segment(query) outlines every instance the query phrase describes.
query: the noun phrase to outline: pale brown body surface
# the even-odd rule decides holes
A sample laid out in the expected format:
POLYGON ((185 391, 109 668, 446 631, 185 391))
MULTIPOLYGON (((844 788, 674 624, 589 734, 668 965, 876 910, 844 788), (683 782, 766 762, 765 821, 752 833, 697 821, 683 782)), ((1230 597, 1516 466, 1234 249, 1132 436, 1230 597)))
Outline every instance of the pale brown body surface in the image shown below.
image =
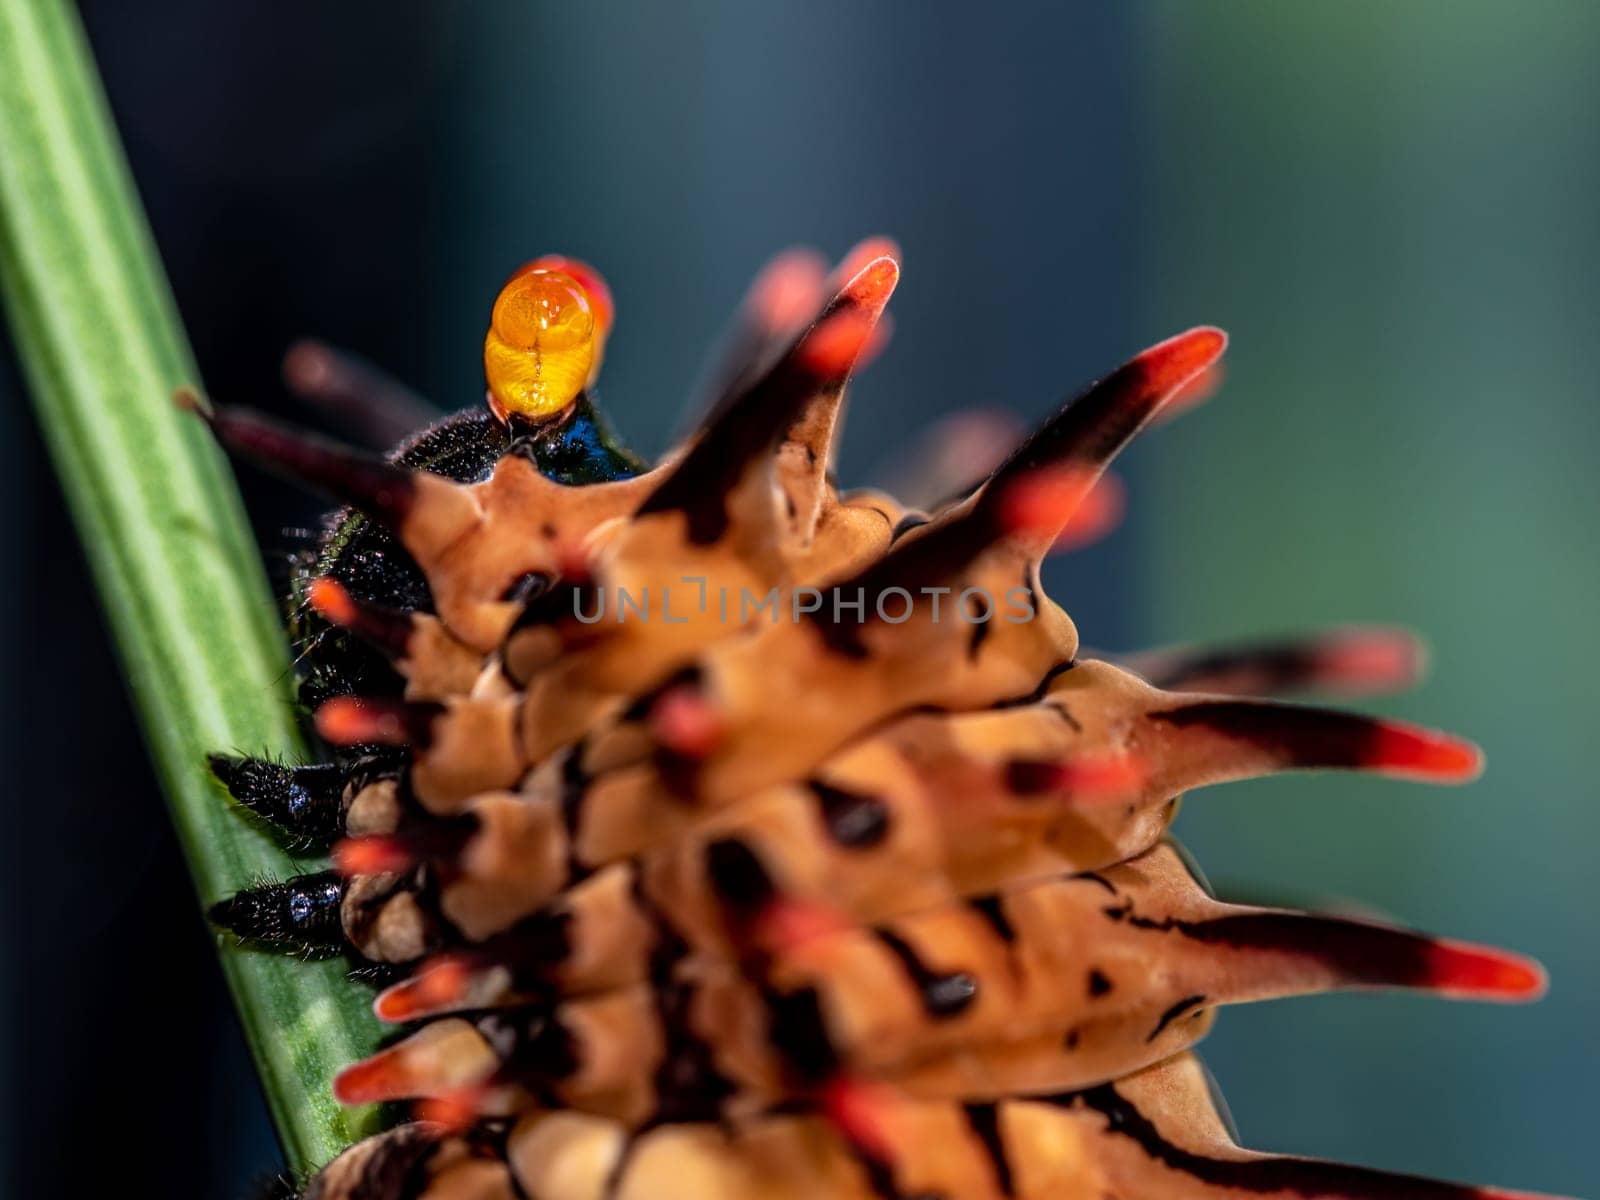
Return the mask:
MULTIPOLYGON (((1201 328, 1162 344, 1093 386, 966 497, 925 517, 875 493, 837 494, 827 470, 845 383, 898 276, 889 257, 853 262, 813 321, 757 336, 704 427, 659 467, 628 481, 566 487, 511 454, 480 484, 388 476, 387 520, 426 576, 437 612, 413 615, 390 651, 409 705, 384 725, 349 705, 318 719, 330 739, 408 745, 409 766, 346 799, 342 925, 355 952, 408 970, 378 1001, 378 1014, 419 1028, 337 1080, 343 1100, 420 1100, 447 1124, 406 1126, 353 1148, 310 1183, 307 1200, 811 1200, 816 1197, 945 1200, 1496 1195, 1241 1151, 1226 1134, 1192 1047, 1222 1004, 1342 988, 1408 987, 1479 999, 1525 999, 1543 986, 1537 969, 1512 955, 1357 922, 1229 905, 1212 898, 1166 838, 1182 792, 1204 785, 1302 767, 1362 769, 1451 783, 1476 772, 1476 752, 1451 738, 1388 722, 1233 697, 1229 684, 1263 677, 1255 666, 1148 659, 1176 691, 1079 654, 1077 629, 1039 587, 1037 566, 1115 451, 1223 350, 1219 332, 1201 328), (1221 695, 1184 690, 1185 675, 1222 681, 1221 695), (770 606, 725 608, 723 594, 769 600, 770 606), (514 591, 530 575, 546 581, 530 600, 514 591), (987 595, 996 611, 974 620, 972 596, 987 595)), ((1291 687, 1353 677, 1307 660, 1271 680, 1291 687)))

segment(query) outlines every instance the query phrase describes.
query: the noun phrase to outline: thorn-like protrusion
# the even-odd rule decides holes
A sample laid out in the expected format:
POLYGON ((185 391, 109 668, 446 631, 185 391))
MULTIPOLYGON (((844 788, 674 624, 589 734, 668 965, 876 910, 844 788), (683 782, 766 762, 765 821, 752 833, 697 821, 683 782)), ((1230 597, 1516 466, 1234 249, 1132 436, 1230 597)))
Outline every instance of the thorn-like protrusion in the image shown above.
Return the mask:
POLYGON ((396 1044, 342 1070, 334 1079, 332 1092, 342 1104, 359 1104, 450 1095, 462 1090, 482 1087, 492 1078, 499 1065, 497 1056, 477 1030, 465 1020, 449 1019, 430 1024, 396 1044))
POLYGON ((1182 647, 1149 651, 1118 660, 1158 688, 1232 695, 1282 695, 1309 692, 1355 696, 1381 695, 1410 688, 1423 676, 1427 657, 1418 637, 1405 629, 1376 626, 1352 626, 1310 635, 1273 639, 1211 649, 1182 647))
POLYGON ((387 609, 358 600, 338 580, 324 576, 310 582, 305 596, 313 609, 328 622, 348 630, 392 659, 403 658, 407 652, 414 629, 414 619, 411 614, 387 609))
POLYGON ((315 721, 318 734, 331 744, 342 746, 372 745, 423 748, 431 742, 434 721, 444 711, 441 705, 384 698, 341 696, 326 701, 316 710, 315 721))
POLYGON ((1027 441, 993 475, 977 501, 979 511, 993 506, 1010 507, 1018 503, 1012 487, 1043 474, 1059 492, 1052 505, 1061 522, 1052 530, 1047 521, 1023 531, 1037 538, 1050 534, 1035 550, 1039 553, 1053 541, 1079 501, 1087 494, 1111 460, 1185 384, 1218 360, 1227 346, 1226 334, 1213 327, 1198 327, 1152 347, 1081 394, 1027 441))
POLYGON ((640 515, 679 510, 688 515, 690 538, 699 544, 709 544, 720 538, 728 523, 727 498, 755 462, 766 456, 799 414, 803 406, 820 391, 841 386, 858 357, 869 346, 871 334, 898 280, 898 266, 891 258, 877 258, 854 275, 789 351, 764 373, 714 411, 684 457, 638 510, 640 515))
POLYGON ((1149 714, 1148 720, 1161 745, 1153 768, 1175 783, 1183 776, 1191 777, 1190 787, 1284 770, 1342 768, 1439 784, 1461 784, 1475 779, 1482 771, 1482 753, 1474 744, 1458 737, 1415 725, 1336 710, 1263 701, 1203 698, 1149 714))
POLYGON ((417 492, 414 473, 378 457, 351 449, 309 433, 299 431, 249 411, 219 407, 208 411, 194 406, 223 446, 295 481, 318 488, 341 501, 352 505, 396 530, 410 511, 417 492))

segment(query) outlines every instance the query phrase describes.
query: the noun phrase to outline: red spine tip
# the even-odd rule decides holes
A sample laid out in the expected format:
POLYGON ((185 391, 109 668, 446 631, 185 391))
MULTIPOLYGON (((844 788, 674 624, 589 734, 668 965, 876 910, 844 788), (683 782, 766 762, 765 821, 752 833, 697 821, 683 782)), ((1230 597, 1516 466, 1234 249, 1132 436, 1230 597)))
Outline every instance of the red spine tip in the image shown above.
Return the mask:
POLYGON ((332 1085, 333 1096, 342 1104, 354 1105, 406 1098, 412 1082, 397 1049, 382 1052, 346 1067, 335 1076, 332 1085))
POLYGON ((888 255, 880 255, 864 262, 860 269, 850 274, 846 283, 841 290, 841 296, 876 314, 884 308, 898 283, 901 268, 895 258, 888 255))
POLYGON ((887 343, 891 322, 872 313, 855 310, 846 310, 825 319, 808 334, 795 353, 800 365, 818 379, 841 379, 854 370, 868 365, 887 343))
POLYGON ((1376 727, 1363 765, 1370 769, 1398 776, 1438 783, 1457 784, 1473 781, 1483 772, 1482 750, 1469 741, 1436 731, 1394 722, 1383 722, 1376 727))
POLYGON ((726 731, 724 721, 716 709, 697 688, 689 685, 680 685, 668 689, 658 698, 650 709, 648 724, 657 742, 670 751, 688 758, 704 758, 713 752, 721 742, 726 731))
POLYGON ((1542 966, 1532 959, 1500 949, 1438 939, 1429 947, 1427 963, 1428 985, 1432 990, 1465 998, 1519 1002, 1527 1002, 1543 997, 1547 987, 1547 976, 1542 966))
POLYGON ((407 726, 407 713, 403 703, 351 697, 335 697, 323 703, 315 713, 315 725, 320 736, 334 745, 379 744, 401 746, 410 744, 412 738, 407 726))
POLYGON ((1121 522, 1126 510, 1126 489, 1120 478, 1106 473, 1083 496, 1057 534, 1051 548, 1054 553, 1070 552, 1093 544, 1111 533, 1121 522))
POLYGON ((1143 370, 1150 389, 1156 392, 1176 391, 1198 374, 1211 366, 1223 353, 1227 345, 1227 335, 1216 327, 1201 326, 1171 338, 1143 352, 1135 360, 1143 370))
POLYGON ((307 590, 307 600, 316 612, 331 623, 342 626, 352 625, 357 620, 359 613, 356 605, 349 593, 340 583, 330 577, 321 577, 312 581, 307 590))
POLYGON ((1200 371, 1178 388, 1154 418, 1159 422, 1171 420, 1205 403, 1217 393, 1225 379, 1225 369, 1219 362, 1215 362, 1200 371))
POLYGON ((1144 785, 1146 773, 1140 759, 1130 754, 1107 753, 1087 755, 1064 764, 1060 786, 1076 799, 1119 801, 1125 799, 1144 785))
POLYGON ((797 247, 781 252, 763 268, 750 288, 746 304, 748 319, 766 336, 775 336, 797 329, 820 308, 826 297, 826 267, 819 254, 807 248, 797 247))
POLYGON ((313 339, 302 339, 290 346, 283 359, 281 369, 285 384, 297 394, 315 396, 327 389, 334 372, 333 355, 327 346, 313 339))
POLYGON ((854 1146, 880 1162, 890 1161, 893 1155, 894 1143, 891 1127, 892 1114, 897 1094, 885 1086, 844 1078, 837 1078, 824 1085, 818 1093, 817 1103, 820 1113, 854 1146))
POLYGON ((399 873, 409 870, 416 862, 415 853, 399 838, 387 835, 369 835, 343 839, 333 846, 331 856, 336 869, 344 876, 399 873))
POLYGON ((825 905, 781 898, 771 902, 761 911, 752 930, 753 938, 761 948, 770 952, 787 953, 812 940, 841 933, 850 927, 842 914, 825 905))
POLYGON ((866 238, 857 243, 847 251, 833 273, 833 279, 837 281, 850 280, 861 272, 868 265, 879 259, 891 259, 898 265, 903 257, 900 246, 894 239, 887 236, 879 235, 866 238))
POLYGON ((449 1134, 464 1132, 476 1122, 481 1112, 485 1096, 483 1089, 457 1089, 445 1094, 425 1098, 416 1102, 412 1107, 413 1119, 419 1122, 439 1127, 442 1132, 449 1134))
POLYGON ((1408 631, 1396 629, 1361 629, 1335 633, 1314 651, 1318 680, 1324 686, 1371 692, 1398 691, 1413 685, 1422 674, 1426 656, 1418 639, 1408 631))
POLYGON ((998 520, 1006 533, 1055 537, 1070 521, 1095 483, 1098 472, 1092 469, 1069 467, 1047 467, 1030 472, 1007 485, 998 500, 998 520))
POLYGON ((464 959, 445 956, 424 965, 418 973, 388 988, 377 997, 374 1003, 374 1013, 381 1020, 392 1023, 414 1020, 446 1009, 462 1000, 472 979, 472 965, 464 959))

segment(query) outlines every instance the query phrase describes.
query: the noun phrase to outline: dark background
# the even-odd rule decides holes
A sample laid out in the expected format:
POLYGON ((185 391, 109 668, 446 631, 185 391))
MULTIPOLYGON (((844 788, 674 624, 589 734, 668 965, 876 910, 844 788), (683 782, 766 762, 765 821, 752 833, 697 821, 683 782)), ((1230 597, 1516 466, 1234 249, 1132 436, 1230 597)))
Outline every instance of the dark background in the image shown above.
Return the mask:
MULTIPOLYGON (((861 234, 891 232, 907 251, 894 346, 856 388, 843 476, 863 482, 913 428, 966 405, 1004 405, 1036 418, 1072 387, 1171 331, 1212 320, 1235 335, 1223 396, 1130 455, 1131 523, 1111 541, 1053 566, 1052 586, 1095 646, 1239 635, 1349 619, 1401 619, 1429 633, 1439 666, 1426 689, 1387 708, 1461 730, 1488 745, 1487 780, 1448 795, 1356 779, 1278 781, 1194 797, 1181 826, 1222 891, 1316 901, 1356 896, 1409 923, 1531 951, 1552 967, 1553 996, 1533 1013, 1382 996, 1299 1001, 1229 1012, 1206 1050, 1251 1146, 1574 1192, 1600 1188, 1593 1155, 1596 956, 1593 743, 1597 630, 1595 328, 1600 192, 1600 9, 1583 3, 1137 4, 875 4, 125 4, 92 0, 82 14, 208 388, 220 398, 314 420, 281 390, 276 364, 288 340, 310 332, 367 355, 448 408, 476 401, 487 307, 508 268, 542 251, 572 252, 600 266, 620 300, 602 397, 636 447, 665 447, 708 345, 756 266, 792 241, 839 253, 861 234)), ((6 350, 0 546, 13 566, 0 664, 10 822, 4 846, 5 1163, 10 1194, 237 1195, 277 1152, 63 509, 6 350)), ((277 561, 316 506, 250 473, 243 481, 265 550, 277 561)))

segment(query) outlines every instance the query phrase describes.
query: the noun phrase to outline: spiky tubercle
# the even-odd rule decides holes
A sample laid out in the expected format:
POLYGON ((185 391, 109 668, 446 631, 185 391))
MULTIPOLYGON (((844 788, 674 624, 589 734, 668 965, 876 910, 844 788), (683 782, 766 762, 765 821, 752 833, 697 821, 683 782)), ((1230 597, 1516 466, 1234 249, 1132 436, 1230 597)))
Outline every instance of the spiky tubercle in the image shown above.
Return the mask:
MULTIPOLYGON (((1492 1197, 1500 1193, 1240 1151, 1227 1135, 1192 1051, 1219 1005, 1330 989, 1409 988, 1462 999, 1527 1000, 1543 990, 1542 971, 1517 955, 1358 921, 1224 904, 1197 882, 1166 834, 1184 791, 1285 770, 1336 768, 1458 784, 1480 769, 1471 744, 1414 726, 1247 696, 1251 692, 1392 690, 1414 677, 1420 657, 1407 635, 1367 628, 1211 652, 1157 651, 1117 666, 1081 655, 1074 625, 1038 586, 1039 560, 1111 519, 1098 481, 1127 440, 1211 379, 1226 339, 1207 327, 1168 340, 1087 388, 973 488, 927 513, 875 493, 838 493, 827 470, 847 378, 883 341, 882 313, 899 276, 893 244, 871 241, 827 277, 814 255, 785 255, 753 287, 717 371, 704 425, 653 470, 561 480, 559 433, 466 479, 357 454, 227 409, 208 417, 223 443, 364 508, 427 581, 408 603, 387 606, 332 577, 304 589, 318 617, 373 645, 398 678, 384 694, 332 697, 315 714, 323 739, 369 756, 320 769, 217 759, 216 770, 243 804, 301 836, 337 835, 334 872, 241 893, 212 914, 241 935, 302 949, 333 944, 402 972, 375 1000, 378 1016, 416 1028, 332 1082, 343 1101, 413 1101, 420 1120, 352 1148, 311 1183, 307 1200, 656 1198, 1173 1196, 1492 1197)), ((566 355, 554 380, 591 379, 611 308, 594 275, 537 260, 509 283, 488 358, 497 414, 555 404, 521 353, 566 355), (514 307, 548 295, 561 307, 559 338, 514 307)))

